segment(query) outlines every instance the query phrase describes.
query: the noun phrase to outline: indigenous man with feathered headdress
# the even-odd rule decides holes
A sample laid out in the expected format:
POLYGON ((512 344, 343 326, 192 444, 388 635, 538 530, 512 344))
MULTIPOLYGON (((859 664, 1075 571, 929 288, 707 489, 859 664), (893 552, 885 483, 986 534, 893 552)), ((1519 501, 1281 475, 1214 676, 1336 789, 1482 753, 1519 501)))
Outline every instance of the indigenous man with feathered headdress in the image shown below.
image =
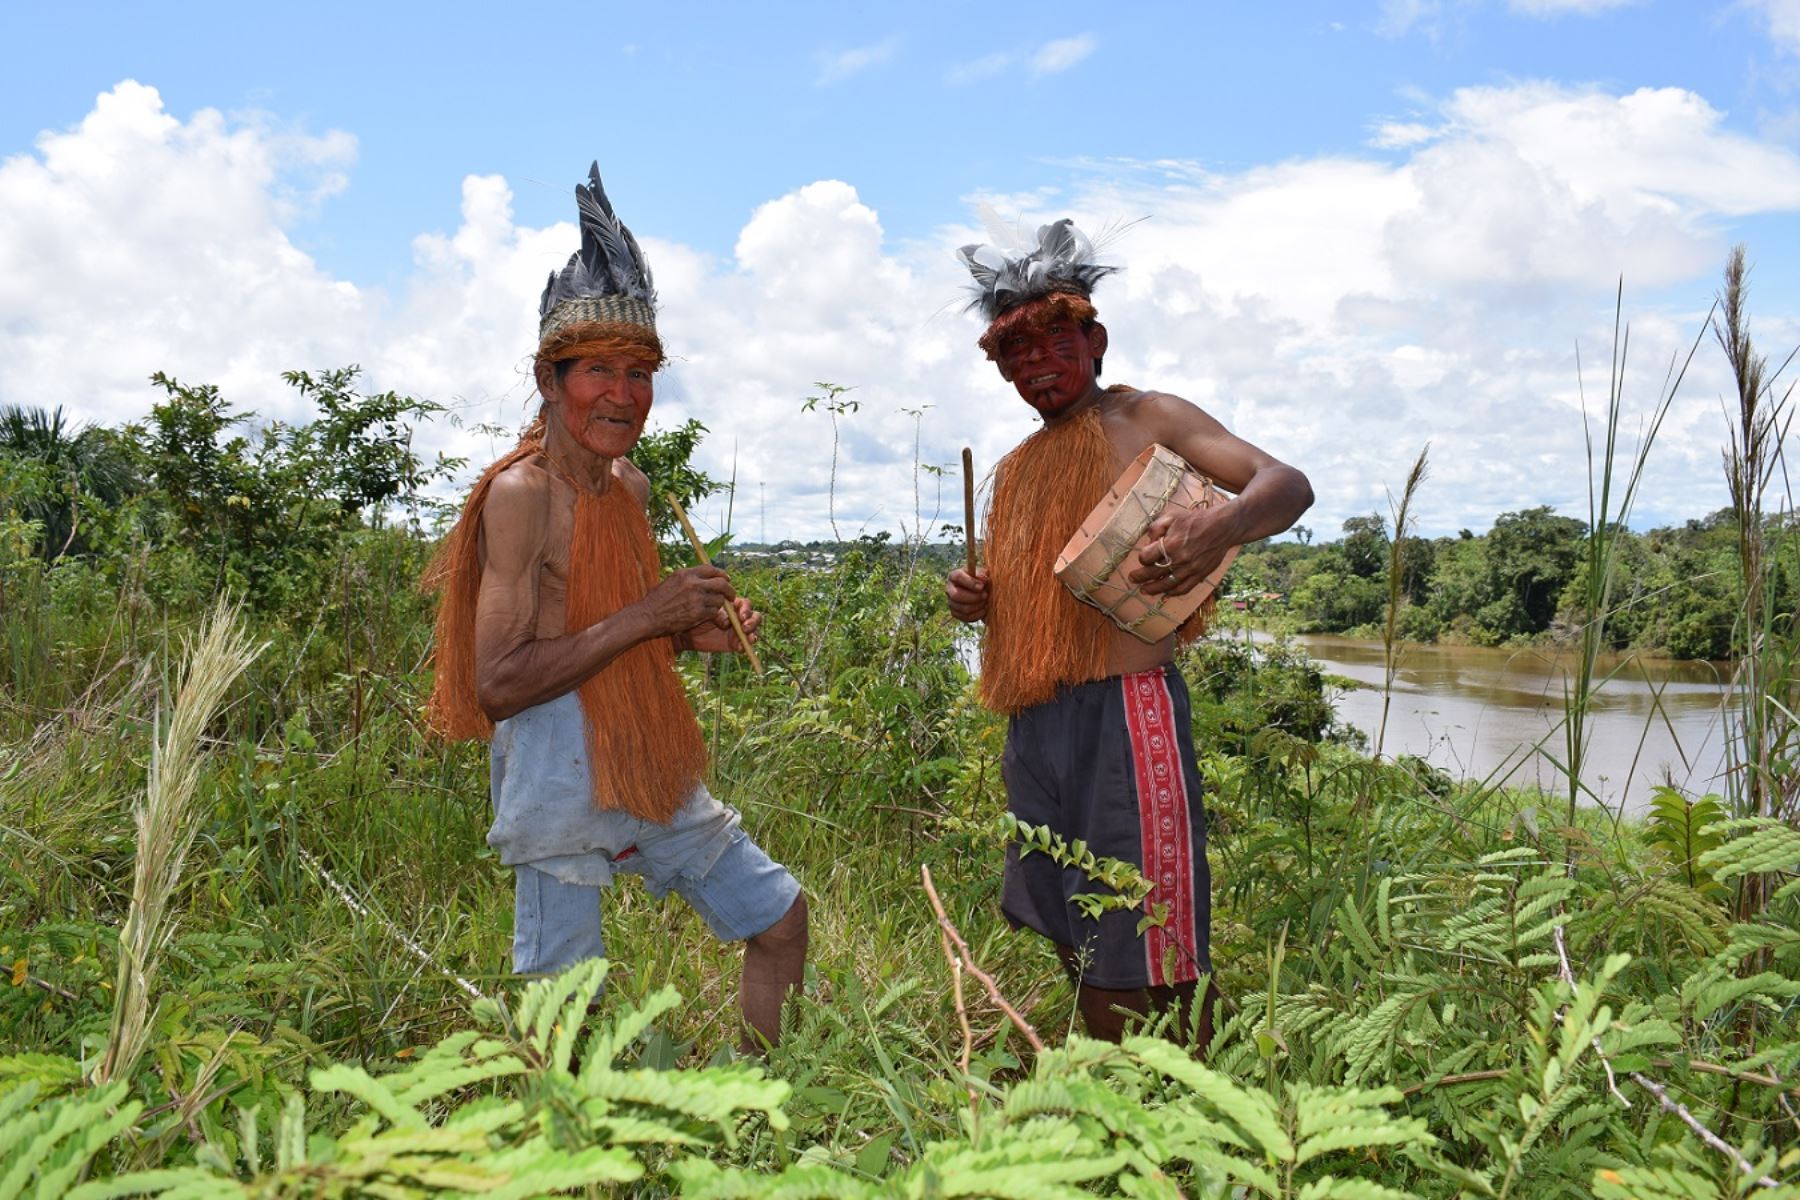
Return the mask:
POLYGON ((604 953, 598 895, 618 870, 640 874, 653 893, 680 892, 722 940, 746 940, 740 1000, 746 1049, 778 1040, 782 1004, 801 978, 807 943, 807 906, 795 879, 745 835, 737 814, 705 788, 706 746, 673 664, 677 650, 737 651, 725 606, 733 606, 751 638, 762 621, 719 569, 704 566, 663 575, 647 519, 648 479, 627 459, 643 432, 664 350, 655 330, 655 294, 644 254, 607 201, 596 165, 577 191, 582 245, 543 291, 535 372, 542 410, 517 447, 482 475, 426 578, 442 591, 429 719, 440 736, 490 739, 493 822, 487 841, 516 875, 514 966, 519 973, 546 973, 604 953))
POLYGON ((1003 767, 1010 809, 1020 820, 1137 866, 1152 884, 1147 908, 1164 919, 1139 933, 1140 913, 1116 908, 1091 918, 1073 898, 1098 887, 1082 870, 1012 845, 1006 855, 1002 907, 1009 919, 1051 938, 1078 988, 1079 1006, 1091 1035, 1117 1041, 1128 1011, 1143 1014, 1177 1006, 1203 1044, 1210 1038, 1211 990, 1195 1005, 1199 979, 1209 975, 1210 880, 1205 853, 1205 820, 1184 682, 1173 664, 1175 642, 1199 634, 1205 611, 1161 642, 1142 642, 1067 591, 1054 576, 1058 552, 1139 452, 1159 443, 1238 496, 1207 508, 1171 508, 1151 523, 1136 551, 1143 564, 1128 580, 1145 596, 1181 595, 1207 579, 1233 547, 1288 529, 1313 500, 1306 476, 1230 433, 1198 407, 1166 393, 1097 384, 1109 338, 1090 299, 1095 284, 1118 268, 1097 264, 1091 242, 1066 219, 1039 228, 1035 245, 1021 252, 974 244, 959 252, 974 278, 975 306, 989 323, 978 344, 1044 423, 997 464, 984 536, 986 568, 951 572, 946 587, 951 613, 964 622, 986 622, 979 691, 986 706, 1010 717, 1003 767))

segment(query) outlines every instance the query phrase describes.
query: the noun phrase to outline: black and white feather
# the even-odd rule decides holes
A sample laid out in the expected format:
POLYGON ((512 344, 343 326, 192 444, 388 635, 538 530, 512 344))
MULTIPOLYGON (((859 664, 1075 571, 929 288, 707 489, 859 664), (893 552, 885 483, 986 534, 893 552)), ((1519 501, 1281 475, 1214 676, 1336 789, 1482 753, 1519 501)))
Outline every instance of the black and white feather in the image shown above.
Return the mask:
MULTIPOLYGON (((972 276, 970 308, 978 309, 989 322, 1016 306, 1054 292, 1072 292, 1087 298, 1100 280, 1120 269, 1095 262, 1095 245, 1067 218, 1038 227, 1034 246, 1010 248, 992 244, 966 244, 957 252, 972 276)), ((994 235, 996 223, 989 219, 990 235, 994 235)))
POLYGON ((605 193, 596 161, 590 168, 589 182, 575 186, 582 245, 560 272, 551 272, 540 301, 540 327, 549 328, 554 314, 584 314, 598 302, 608 315, 652 326, 656 298, 652 274, 644 254, 628 228, 619 219, 605 193))

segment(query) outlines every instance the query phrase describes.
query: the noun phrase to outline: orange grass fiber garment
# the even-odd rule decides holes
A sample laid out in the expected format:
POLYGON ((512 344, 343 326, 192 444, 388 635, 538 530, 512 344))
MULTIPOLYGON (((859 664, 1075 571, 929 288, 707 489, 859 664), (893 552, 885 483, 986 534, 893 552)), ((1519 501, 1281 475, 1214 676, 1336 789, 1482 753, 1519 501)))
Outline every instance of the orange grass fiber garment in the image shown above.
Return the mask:
MULTIPOLYGON (((585 719, 594 805, 659 823, 670 821, 704 777, 708 765, 704 739, 675 668, 672 640, 659 637, 626 650, 576 689, 585 719)), ((485 472, 425 577, 425 586, 442 589, 436 632, 435 681, 427 718, 434 733, 451 740, 492 737, 493 724, 476 700, 474 684, 474 622, 481 570, 479 553, 481 514, 494 477, 507 467, 543 449, 529 439, 485 472)), ((602 496, 576 488, 565 628, 577 632, 641 599, 660 578, 660 564, 645 514, 627 488, 615 482, 602 496)))
MULTIPOLYGON (((1071 420, 1036 431, 999 462, 985 529, 986 564, 992 587, 981 661, 980 698, 988 709, 1010 715, 1054 698, 1058 689, 1103 678, 1111 673, 1107 654, 1114 625, 1099 609, 1077 600, 1054 575, 1056 557, 1119 475, 1096 405, 1071 420)), ((1176 630, 1176 643, 1184 645, 1203 635, 1217 603, 1213 595, 1176 630)), ((1136 391, 1127 385, 1112 385, 1110 392, 1136 391)))
POLYGON ((1024 440, 998 463, 985 531, 985 557, 991 588, 978 689, 984 706, 1009 715, 1052 699, 1059 688, 1102 678, 1108 673, 1109 618, 1075 598, 1053 575, 1057 555, 1115 478, 1112 449, 1095 406, 1065 422, 1046 426, 1024 440))

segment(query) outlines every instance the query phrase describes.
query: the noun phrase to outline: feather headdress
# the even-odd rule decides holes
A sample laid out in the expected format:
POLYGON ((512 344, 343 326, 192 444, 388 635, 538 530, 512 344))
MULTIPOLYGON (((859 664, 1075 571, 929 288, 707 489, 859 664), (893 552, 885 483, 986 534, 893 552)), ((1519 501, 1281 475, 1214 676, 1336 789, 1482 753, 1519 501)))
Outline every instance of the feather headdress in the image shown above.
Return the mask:
POLYGON ((972 275, 970 308, 978 310, 990 322, 1023 304, 1060 291, 1088 299, 1096 283, 1120 268, 1095 262, 1095 245, 1067 218, 1038 227, 1035 246, 1011 249, 991 244, 964 245, 957 253, 972 275))
POLYGON ((596 162, 590 167, 589 182, 575 186, 582 245, 560 272, 552 272, 540 300, 540 342, 547 345, 572 326, 588 324, 622 324, 639 326, 654 331, 656 297, 650 268, 635 238, 615 213, 606 196, 596 162))

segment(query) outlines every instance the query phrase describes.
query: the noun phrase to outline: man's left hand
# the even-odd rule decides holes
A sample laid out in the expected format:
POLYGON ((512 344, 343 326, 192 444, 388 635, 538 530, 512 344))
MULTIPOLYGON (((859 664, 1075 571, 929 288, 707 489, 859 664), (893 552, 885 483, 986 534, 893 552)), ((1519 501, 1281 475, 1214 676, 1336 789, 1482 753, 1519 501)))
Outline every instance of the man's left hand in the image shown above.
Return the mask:
POLYGON ((1232 510, 1235 501, 1200 509, 1183 509, 1163 514, 1151 523, 1137 547, 1142 566, 1127 576, 1146 595, 1182 595, 1207 578, 1236 543, 1232 510))
MULTIPOLYGON (((742 652, 743 646, 731 624, 725 608, 721 607, 714 617, 689 629, 679 643, 681 648, 709 652, 742 652)), ((731 602, 752 644, 759 640, 758 631, 764 615, 753 609, 749 601, 741 596, 731 602)))

